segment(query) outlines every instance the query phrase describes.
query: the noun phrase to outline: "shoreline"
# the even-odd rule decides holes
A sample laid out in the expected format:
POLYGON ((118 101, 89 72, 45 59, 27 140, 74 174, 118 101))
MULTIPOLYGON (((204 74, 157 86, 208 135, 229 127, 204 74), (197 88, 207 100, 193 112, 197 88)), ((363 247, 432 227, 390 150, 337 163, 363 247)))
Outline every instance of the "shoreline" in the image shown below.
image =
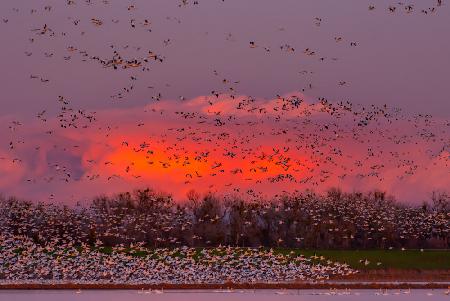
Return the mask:
POLYGON ((0 282, 0 290, 107 290, 196 290, 233 290, 237 289, 242 290, 267 289, 314 289, 450 289, 450 270, 389 270, 381 270, 363 271, 354 275, 343 277, 334 277, 328 280, 317 282, 256 283, 235 283, 231 282, 212 284, 205 283, 175 284, 166 283, 156 284, 96 283, 73 283, 69 282, 51 283, 39 283, 33 282, 25 283, 16 283, 0 282))
MULTIPOLYGON (((14 280, 5 279, 6 274, 0 274, 0 290, 138 290, 174 290, 217 290, 227 292, 234 290, 329 290, 364 289, 374 290, 427 289, 445 289, 450 293, 450 269, 406 269, 387 268, 383 269, 376 269, 356 270, 348 275, 334 275, 325 280, 287 280, 299 278, 297 274, 292 274, 290 279, 283 273, 278 279, 271 282, 255 282, 251 279, 241 280, 241 282, 232 282, 230 277, 220 279, 210 278, 205 278, 197 282, 184 283, 171 276, 154 281, 151 277, 145 277, 134 280, 133 277, 123 277, 116 280, 111 274, 109 278, 75 277, 65 277, 59 280, 50 277, 31 279, 22 279, 18 277, 14 280)), ((153 269, 143 269, 149 271, 153 269)))
POLYGON ((0 284, 0 290, 223 290, 227 291, 232 290, 297 290, 320 289, 416 289, 446 289, 450 288, 450 282, 430 282, 426 283, 402 282, 370 282, 366 283, 362 282, 334 282, 328 283, 323 283, 236 283, 214 284, 86 284, 69 283, 51 284, 0 284))
POLYGON ((328 279, 333 281, 362 282, 450 282, 450 270, 445 269, 441 270, 432 270, 410 269, 376 269, 372 270, 359 271, 355 274, 341 277, 335 277, 328 279))

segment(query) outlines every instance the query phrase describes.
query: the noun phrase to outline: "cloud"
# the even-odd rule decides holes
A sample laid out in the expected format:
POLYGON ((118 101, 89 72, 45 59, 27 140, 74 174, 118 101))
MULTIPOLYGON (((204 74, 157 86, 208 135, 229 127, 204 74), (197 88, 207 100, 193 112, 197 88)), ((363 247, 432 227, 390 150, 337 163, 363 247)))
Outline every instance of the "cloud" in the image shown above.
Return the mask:
POLYGON ((245 96, 204 96, 184 101, 162 100, 143 107, 104 110, 92 113, 69 110, 69 119, 49 115, 45 121, 34 119, 10 129, 11 117, 1 119, 2 129, 1 136, 7 138, 0 149, 0 183, 3 193, 34 199, 70 202, 88 199, 103 193, 107 194, 148 186, 171 193, 177 198, 184 198, 185 193, 190 190, 240 193, 253 196, 258 194, 268 196, 286 191, 303 190, 309 188, 322 191, 330 187, 340 187, 346 191, 380 189, 385 190, 403 200, 417 202, 427 198, 433 190, 444 190, 449 188, 448 151, 442 149, 448 130, 442 120, 404 117, 385 108, 350 108, 341 104, 313 103, 300 94, 290 94, 270 100, 255 99, 245 96), (8 148, 7 140, 11 141, 13 147, 8 148), (88 119, 91 113, 96 121, 88 119))

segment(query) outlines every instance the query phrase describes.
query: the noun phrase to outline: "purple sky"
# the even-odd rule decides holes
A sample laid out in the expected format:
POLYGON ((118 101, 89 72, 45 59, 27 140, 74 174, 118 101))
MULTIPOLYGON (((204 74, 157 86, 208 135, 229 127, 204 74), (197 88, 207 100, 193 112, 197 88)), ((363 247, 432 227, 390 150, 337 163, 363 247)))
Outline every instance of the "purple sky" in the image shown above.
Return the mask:
MULTIPOLYGON (((119 106, 125 107, 146 104, 153 92, 145 88, 151 85, 166 98, 191 97, 209 94, 211 90, 221 90, 221 77, 240 82, 237 86, 238 93, 271 99, 274 95, 298 90, 311 82, 314 89, 305 93, 312 96, 323 96, 333 100, 349 99, 362 104, 391 104, 413 112, 428 113, 448 118, 450 109, 448 78, 450 78, 450 40, 447 36, 450 29, 450 8, 446 3, 434 13, 425 15, 419 10, 435 5, 435 1, 417 1, 414 13, 406 14, 400 6, 393 15, 386 8, 397 1, 376 1, 376 10, 368 11, 369 1, 348 0, 336 2, 331 0, 281 1, 255 0, 200 1, 199 5, 177 6, 180 1, 126 1, 110 0, 108 5, 93 0, 91 6, 80 0, 68 8, 64 1, 49 1, 5 0, 0 3, 1 18, 10 19, 7 24, 1 24, 0 31, 2 37, 1 64, 4 71, 0 75, 2 86, 1 105, 3 114, 35 114, 38 110, 51 108, 57 95, 64 95, 86 108, 118 107, 108 99, 115 88, 123 84, 128 72, 112 73, 92 63, 80 63, 80 56, 75 56, 69 61, 64 61, 63 56, 68 55, 66 47, 73 46, 92 55, 110 57, 112 52, 108 45, 142 47, 141 54, 149 48, 167 58, 164 64, 154 64, 152 72, 139 74, 135 92, 119 106), (56 37, 38 39, 29 29, 42 27, 45 23, 56 32, 56 37), (139 22, 147 18, 151 23, 152 32, 147 32, 139 26, 133 30, 129 24, 132 17, 139 22), (31 73, 49 77, 51 83, 46 86, 28 80, 31 73), (282 53, 278 47, 287 43, 296 49, 295 53, 282 53), (249 41, 255 41, 258 45, 271 48, 271 52, 249 48, 249 41), (94 27, 90 22, 91 17, 104 20, 104 26, 94 27), (317 56, 307 57, 301 53, 307 47, 317 52, 317 56), (312 76, 299 75, 302 70, 314 71, 312 76), (339 87, 338 81, 347 81, 349 86, 339 87), (55 53, 53 58, 45 58, 44 52, 55 53), (53 6, 50 12, 42 11, 45 5, 53 6), (315 17, 323 19, 320 26, 315 25, 315 17), (126 7, 132 3, 137 8, 130 12, 126 7), (69 18, 81 20, 75 27, 69 18), (343 37, 343 42, 336 43, 333 37, 343 37), (23 54, 26 50, 34 53, 29 58, 23 54), (212 74, 214 69, 220 73, 219 79, 212 74), (28 41, 29 37, 37 38, 35 44, 28 41), (172 40, 169 46, 163 46, 166 39, 172 40), (357 47, 350 47, 350 42, 357 42, 357 47), (112 24, 111 19, 119 20, 119 24, 112 24), (326 57, 324 62, 319 61, 319 57, 326 57), (61 31, 68 34, 64 37, 60 36, 61 31), (30 14, 32 7, 38 12, 30 14), (230 32, 231 42, 226 39, 230 32)), ((128 50, 129 56, 138 55, 136 51, 128 50)))

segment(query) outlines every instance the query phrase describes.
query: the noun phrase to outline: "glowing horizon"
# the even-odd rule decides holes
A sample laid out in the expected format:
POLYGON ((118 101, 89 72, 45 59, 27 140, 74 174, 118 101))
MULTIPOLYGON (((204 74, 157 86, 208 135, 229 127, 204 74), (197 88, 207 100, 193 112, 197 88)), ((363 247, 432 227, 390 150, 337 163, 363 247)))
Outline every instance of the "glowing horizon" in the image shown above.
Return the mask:
POLYGON ((10 187, 11 193, 30 198, 36 195, 44 199, 75 200, 147 187, 173 194, 176 199, 183 199, 188 191, 193 189, 200 192, 235 193, 269 195, 312 189, 320 192, 334 186, 347 191, 380 189, 400 199, 415 202, 427 199, 433 191, 446 190, 445 174, 448 162, 448 152, 439 149, 442 145, 432 141, 429 135, 413 136, 422 131, 433 133, 433 140, 445 137, 445 132, 438 132, 444 121, 419 117, 414 122, 388 107, 376 109, 371 112, 361 107, 350 112, 343 107, 336 106, 334 111, 329 111, 329 104, 301 102, 299 107, 286 105, 304 98, 301 94, 290 93, 286 96, 270 100, 258 100, 243 96, 232 99, 225 95, 218 97, 200 97, 185 101, 162 100, 157 103, 140 108, 98 111, 93 114, 95 121, 85 121, 89 126, 61 128, 61 119, 52 118, 33 126, 18 125, 15 132, 27 137, 28 144, 13 140, 13 149, 1 152, 9 156, 3 158, 2 173, 9 176, 0 178, 3 187, 10 187), (384 111, 364 126, 358 126, 360 120, 379 112, 384 111), (57 147, 43 137, 52 136, 59 141, 57 147), (22 154, 26 154, 26 160, 11 162, 22 154), (415 190, 413 194, 409 191, 412 184, 415 190), (242 105, 250 99, 249 105, 242 105))

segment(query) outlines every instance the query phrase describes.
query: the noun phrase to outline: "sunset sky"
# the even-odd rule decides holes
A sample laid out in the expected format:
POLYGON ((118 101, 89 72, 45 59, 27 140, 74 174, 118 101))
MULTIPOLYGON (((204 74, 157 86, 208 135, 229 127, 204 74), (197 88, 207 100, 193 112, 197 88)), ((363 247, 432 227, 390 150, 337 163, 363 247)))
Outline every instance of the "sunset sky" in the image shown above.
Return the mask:
POLYGON ((438 6, 436 0, 408 1, 403 6, 394 1, 316 1, 220 0, 179 1, 171 0, 139 1, 101 0, 50 1, 6 0, 0 2, 1 65, 0 128, 0 193, 31 199, 72 203, 96 196, 148 186, 169 193, 182 200, 191 188, 201 192, 236 193, 256 197, 310 189, 324 191, 331 187, 339 187, 346 191, 381 189, 401 200, 415 203, 429 199, 432 191, 448 191, 450 184, 450 106, 448 81, 450 74, 449 4, 438 6))

